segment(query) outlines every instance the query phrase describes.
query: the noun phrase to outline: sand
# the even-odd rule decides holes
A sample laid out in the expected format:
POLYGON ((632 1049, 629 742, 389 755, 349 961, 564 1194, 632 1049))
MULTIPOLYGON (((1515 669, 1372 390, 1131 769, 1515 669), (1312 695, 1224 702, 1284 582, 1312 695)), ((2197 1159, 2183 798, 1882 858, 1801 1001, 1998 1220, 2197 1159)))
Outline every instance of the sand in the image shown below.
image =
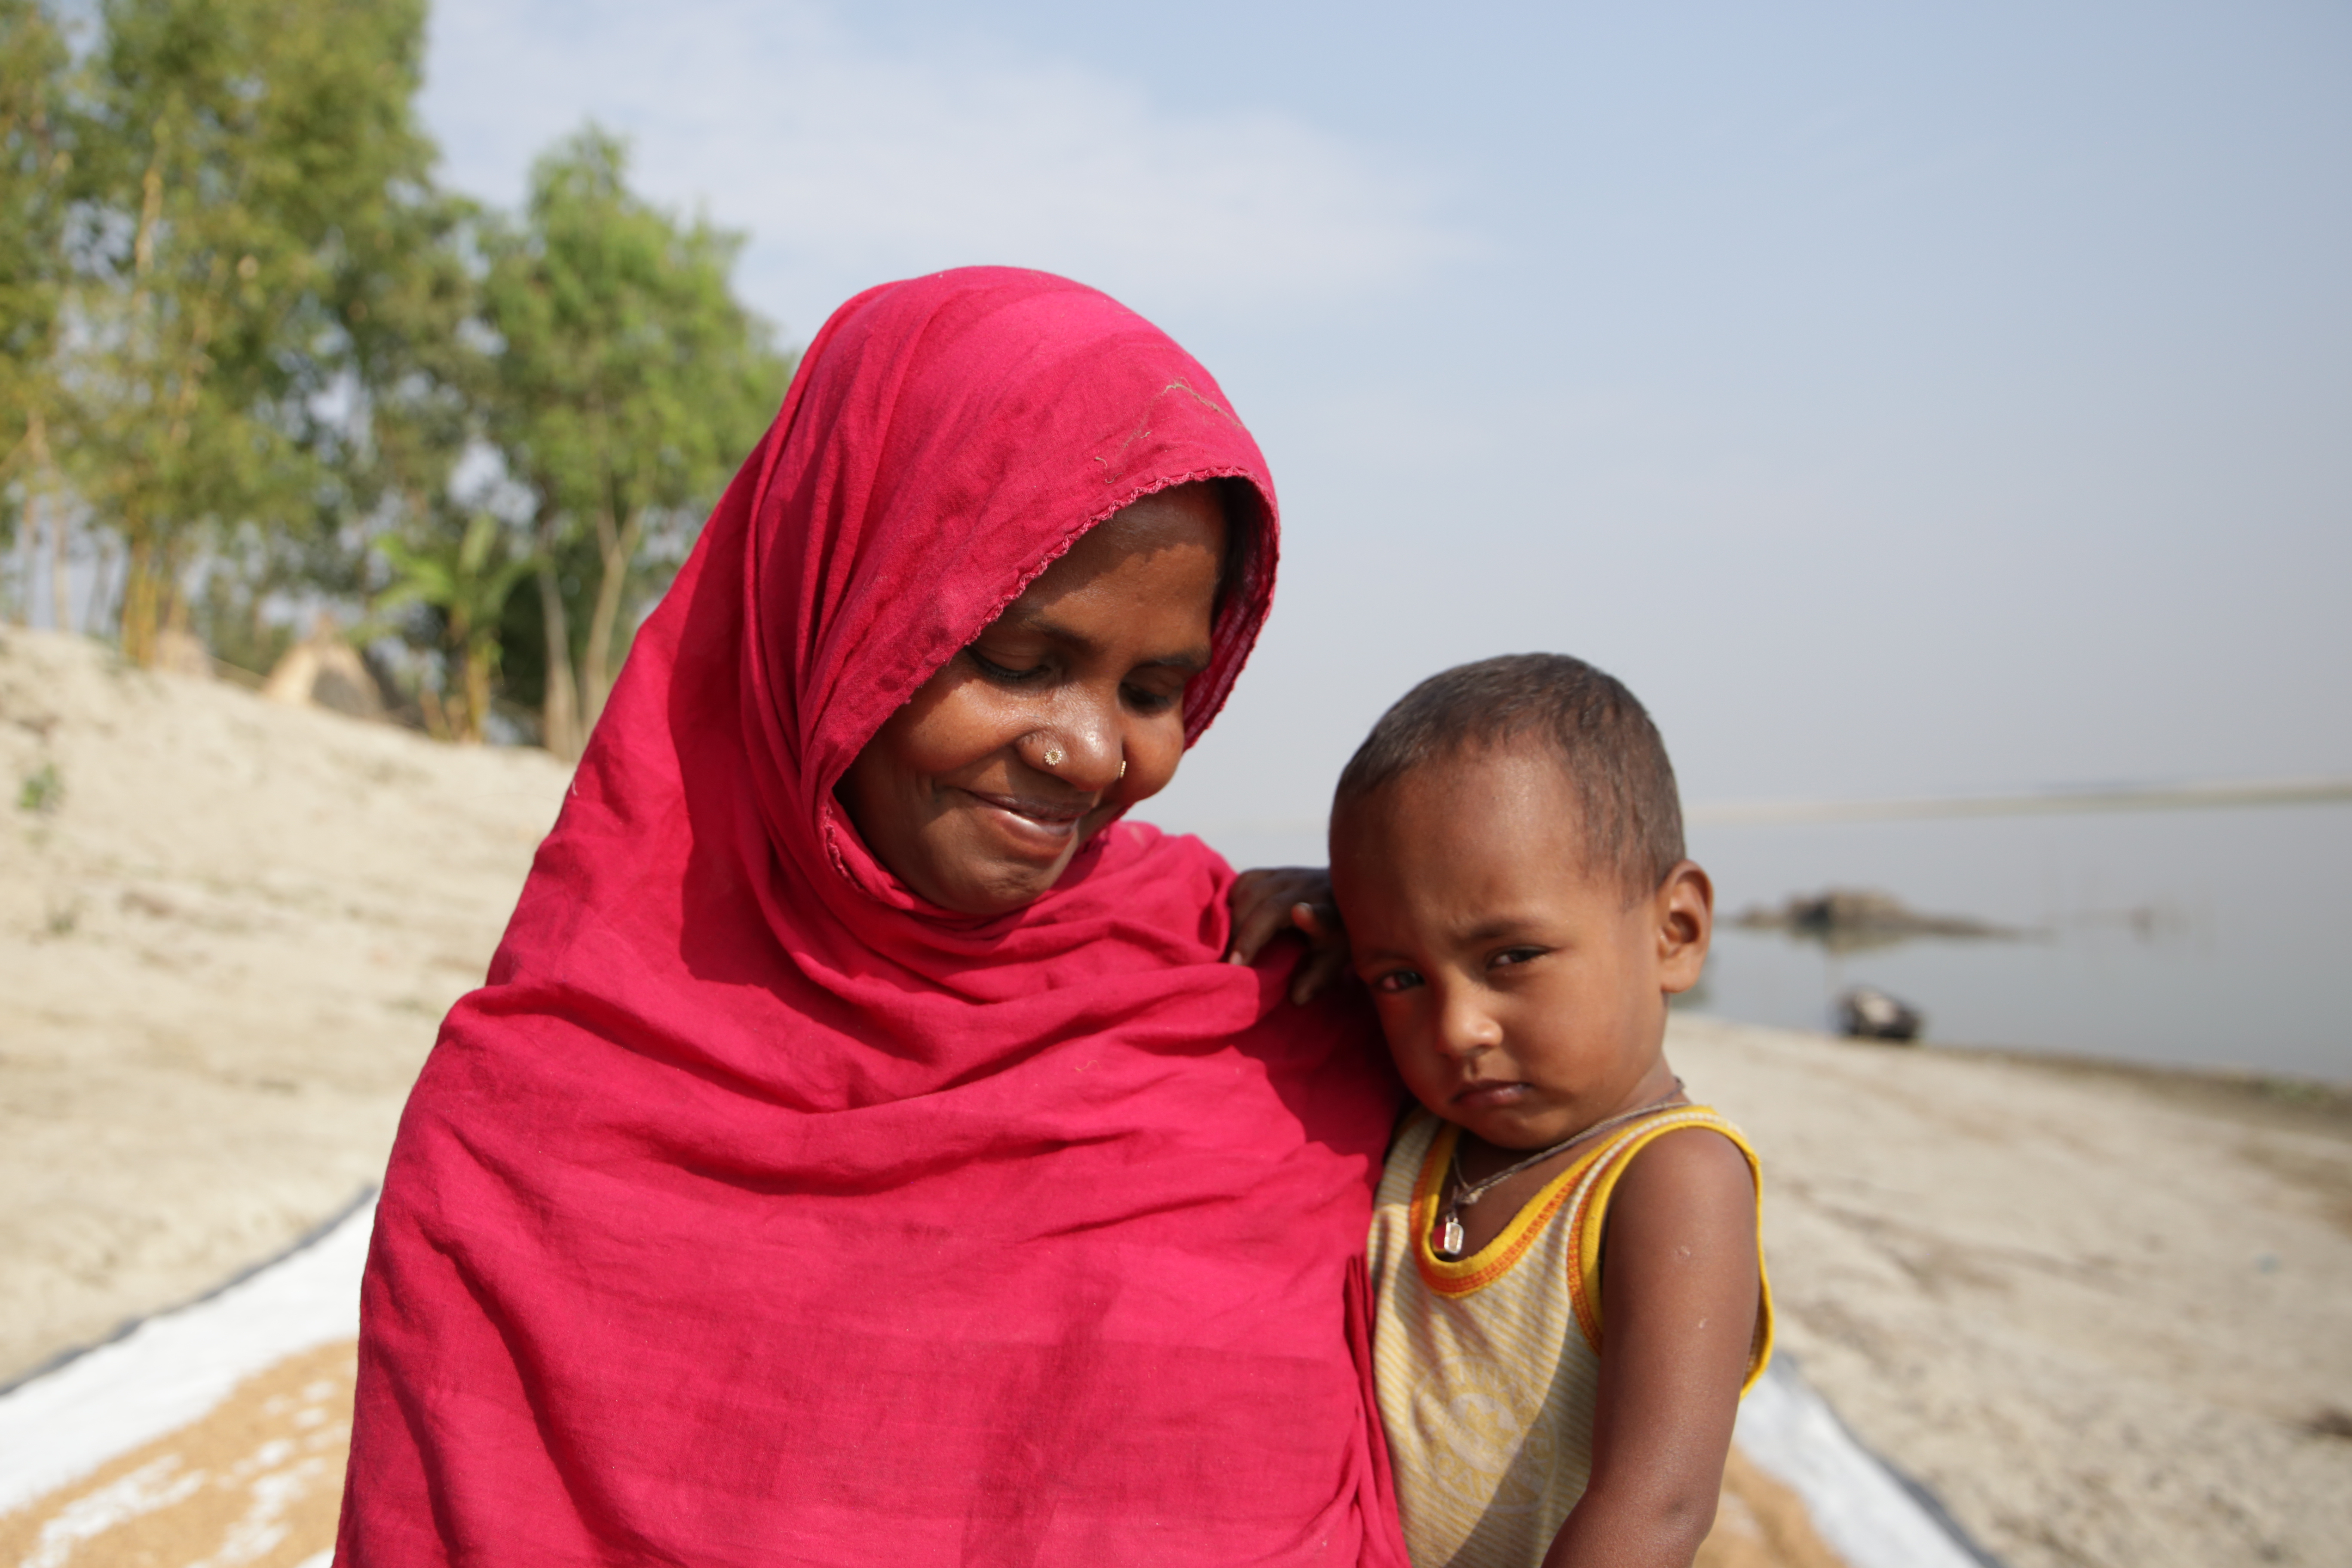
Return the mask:
MULTIPOLYGON (((449 1002, 478 980, 565 777, 543 754, 455 748, 191 679, 130 672, 85 642, 13 631, 0 637, 0 1382, 273 1254, 376 1177, 405 1090, 449 1002)), ((1785 1346, 1864 1440, 1934 1489, 1983 1545, 2017 1567, 2345 1563, 2352 1535, 2352 1115, 2340 1097, 2291 1102, 2251 1085, 1890 1047, 1678 1016, 1669 1050, 1694 1089, 1747 1126, 1767 1160, 1767 1242, 1785 1346)), ((122 1563, 249 1526, 245 1562, 305 1563, 327 1544, 349 1347, 324 1349, 221 1408, 202 1440, 184 1434, 0 1526, 0 1547, 23 1552, 60 1513, 110 1484, 161 1497, 201 1468, 217 1490, 119 1519, 122 1563)), ((1708 1568, 1827 1564, 1785 1492, 1735 1464, 1708 1568)))
POLYGON ((2352 1121, 2338 1097, 2300 1105, 2247 1084, 1864 1044, 1678 1018, 1669 1050, 1696 1093, 1720 1105, 1752 1133, 1766 1161, 1768 1247, 1784 1347, 1863 1440, 1934 1489, 1979 1542, 2019 1568, 2094 1563, 2154 1568, 2352 1561, 2352 1121))
POLYGON ((396 729, 270 703, 228 684, 132 670, 81 639, 0 632, 0 1382, 137 1316, 186 1299, 286 1246, 379 1177, 403 1100, 449 1005, 480 978, 539 838, 551 824, 569 774, 543 752, 439 746, 396 729))
POLYGON ((309 1568, 333 1542, 349 1444, 356 1345, 345 1341, 305 1351, 241 1384, 220 1406, 192 1425, 130 1451, 86 1479, 0 1518, 0 1562, 53 1568, 104 1563, 115 1568, 182 1568, 190 1563, 233 1563, 253 1568, 309 1568))

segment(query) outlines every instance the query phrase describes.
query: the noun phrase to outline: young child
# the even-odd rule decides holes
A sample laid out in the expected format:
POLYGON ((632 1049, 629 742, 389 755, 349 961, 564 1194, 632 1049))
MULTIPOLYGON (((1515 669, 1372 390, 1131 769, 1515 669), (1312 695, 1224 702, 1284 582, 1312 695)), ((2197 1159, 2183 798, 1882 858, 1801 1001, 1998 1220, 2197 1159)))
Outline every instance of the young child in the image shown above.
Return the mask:
POLYGON ((1690 1564, 1714 1518, 1737 1403, 1769 1358, 1771 1315, 1758 1240, 1757 1156, 1733 1125, 1687 1100, 1662 1054, 1667 996, 1696 984, 1709 943, 1713 892, 1706 872, 1685 858, 1676 784, 1655 727, 1629 690, 1608 675, 1566 656, 1525 654, 1460 667, 1423 682, 1382 717, 1342 774, 1331 819, 1331 882, 1355 971, 1371 991, 1398 1068, 1422 1106, 1402 1123, 1388 1158, 1370 1234, 1375 1383, 1412 1559, 1420 1566, 1690 1564))

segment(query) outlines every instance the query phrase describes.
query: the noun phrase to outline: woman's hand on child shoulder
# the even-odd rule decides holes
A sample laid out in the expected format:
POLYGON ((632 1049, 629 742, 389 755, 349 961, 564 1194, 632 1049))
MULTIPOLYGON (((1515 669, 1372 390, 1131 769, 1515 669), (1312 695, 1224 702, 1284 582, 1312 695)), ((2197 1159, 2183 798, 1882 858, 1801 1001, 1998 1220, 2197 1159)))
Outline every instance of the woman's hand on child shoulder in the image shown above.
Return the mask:
POLYGON ((1329 873, 1323 868, 1257 868, 1240 874, 1229 896, 1233 913, 1232 935, 1224 962, 1244 965, 1254 963, 1269 942, 1286 932, 1296 931, 1305 939, 1308 949, 1291 975, 1290 1001, 1301 1005, 1320 992, 1345 967, 1349 957, 1347 937, 1332 898, 1329 873))

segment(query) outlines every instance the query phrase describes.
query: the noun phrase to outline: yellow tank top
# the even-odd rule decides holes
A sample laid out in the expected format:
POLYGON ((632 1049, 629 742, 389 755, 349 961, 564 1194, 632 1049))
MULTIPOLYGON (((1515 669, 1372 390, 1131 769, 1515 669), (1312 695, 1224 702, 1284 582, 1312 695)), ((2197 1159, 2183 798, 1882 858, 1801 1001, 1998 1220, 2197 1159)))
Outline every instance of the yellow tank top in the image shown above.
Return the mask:
MULTIPOLYGON (((1370 1234, 1370 1268, 1376 1306, 1373 1344, 1376 1393, 1391 1453, 1406 1542, 1415 1568, 1528 1568, 1538 1563, 1588 1483, 1599 1362, 1601 1240, 1609 1201, 1630 1158, 1655 1137, 1688 1128, 1706 1128, 1731 1140, 1761 1182, 1756 1153, 1737 1128, 1707 1108, 1678 1105, 1612 1131, 1546 1184, 1486 1247, 1455 1261, 1439 1258, 1430 1242, 1459 1129, 1416 1109, 1387 1158, 1370 1234)), ((1769 1284, 1759 1280, 1762 1292, 1747 1387, 1762 1373, 1770 1354, 1769 1284)))

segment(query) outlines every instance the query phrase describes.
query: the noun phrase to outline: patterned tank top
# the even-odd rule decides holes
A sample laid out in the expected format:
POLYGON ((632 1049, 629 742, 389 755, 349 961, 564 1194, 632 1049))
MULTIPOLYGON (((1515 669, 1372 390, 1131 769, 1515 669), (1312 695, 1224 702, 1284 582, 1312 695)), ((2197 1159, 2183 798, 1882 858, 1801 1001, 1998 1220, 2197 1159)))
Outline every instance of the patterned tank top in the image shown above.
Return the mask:
MULTIPOLYGON (((1377 1313, 1372 1343, 1377 1397, 1389 1444, 1407 1546, 1416 1568, 1528 1568, 1539 1563, 1588 1483, 1599 1364, 1601 1240, 1609 1201, 1631 1157, 1656 1137, 1685 1129, 1706 1128, 1732 1141, 1760 1179, 1756 1153, 1737 1128, 1706 1107, 1673 1106, 1613 1131, 1549 1182, 1486 1247, 1454 1261, 1437 1257, 1431 1237, 1459 1129, 1417 1109, 1405 1122, 1387 1160, 1370 1234, 1370 1267, 1377 1313)), ((1762 1292, 1747 1387, 1761 1374, 1770 1353, 1769 1285, 1759 1279, 1762 1292)))

